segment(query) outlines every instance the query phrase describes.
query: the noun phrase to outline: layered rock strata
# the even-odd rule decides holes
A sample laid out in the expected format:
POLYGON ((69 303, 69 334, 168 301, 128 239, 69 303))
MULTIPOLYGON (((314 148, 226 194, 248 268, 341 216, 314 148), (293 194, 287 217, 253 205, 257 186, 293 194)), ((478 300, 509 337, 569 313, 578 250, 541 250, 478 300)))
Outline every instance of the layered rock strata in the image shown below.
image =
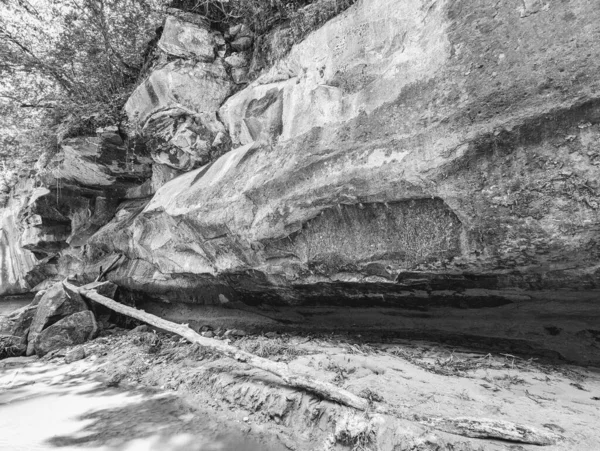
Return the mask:
MULTIPOLYGON (((110 241, 101 229, 92 242, 105 252, 123 252, 131 259, 111 277, 120 284, 162 299, 218 304, 241 301, 252 304, 305 305, 338 304, 432 310, 453 305, 496 316, 509 304, 517 317, 532 307, 550 312, 534 326, 540 345, 555 324, 565 312, 541 290, 564 290, 564 299, 577 299, 579 315, 570 333, 584 335, 588 348, 577 355, 593 359, 597 313, 593 290, 598 289, 598 169, 594 159, 600 137, 600 86, 595 76, 599 51, 594 42, 600 12, 588 1, 546 5, 529 14, 518 1, 489 6, 468 2, 426 4, 416 1, 360 2, 294 46, 290 54, 246 88, 228 99, 219 112, 237 148, 212 164, 183 175, 164 186, 140 213, 126 216, 126 226, 109 226, 110 241)), ((459 335, 469 331, 468 323, 453 328, 459 335)), ((493 334, 507 335, 505 323, 493 334)), ((521 332, 507 334, 517 341, 521 332)))
POLYGON ((600 83, 596 76, 600 63, 600 11, 591 0, 564 2, 506 2, 490 5, 472 0, 441 2, 368 0, 359 2, 311 34, 253 82, 241 90, 232 77, 232 67, 246 67, 246 45, 232 46, 241 31, 222 37, 202 24, 170 18, 159 46, 168 56, 130 98, 125 110, 150 146, 155 171, 145 188, 132 188, 113 212, 113 219, 85 239, 85 248, 62 250, 57 273, 79 272, 89 279, 118 252, 128 257, 109 277, 133 297, 236 309, 251 308, 274 321, 310 325, 321 315, 347 329, 361 319, 370 330, 382 329, 401 335, 485 343, 503 343, 506 348, 539 352, 586 363, 600 364, 598 345, 599 234, 600 83), (357 307, 355 314, 337 315, 335 308, 357 307))

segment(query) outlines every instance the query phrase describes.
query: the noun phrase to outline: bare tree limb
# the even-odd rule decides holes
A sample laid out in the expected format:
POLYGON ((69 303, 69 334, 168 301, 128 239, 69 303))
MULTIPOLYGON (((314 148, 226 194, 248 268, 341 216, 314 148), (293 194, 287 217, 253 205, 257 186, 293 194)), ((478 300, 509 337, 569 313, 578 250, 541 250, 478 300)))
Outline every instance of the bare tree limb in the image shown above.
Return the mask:
POLYGON ((122 256, 123 255, 119 254, 117 256, 109 266, 103 271, 101 270, 98 276, 95 280, 95 282, 99 282, 104 276, 114 268, 122 256))
POLYGON ((330 383, 317 380, 309 376, 292 372, 286 364, 259 357, 218 340, 204 337, 195 332, 185 324, 177 324, 148 313, 119 303, 98 293, 95 289, 102 284, 98 283, 89 284, 82 287, 76 287, 65 280, 63 284, 67 290, 74 291, 87 298, 117 312, 137 319, 160 329, 177 334, 192 343, 196 343, 207 348, 275 375, 282 379, 287 385, 314 393, 322 397, 362 411, 367 410, 369 404, 367 400, 351 393, 330 383))

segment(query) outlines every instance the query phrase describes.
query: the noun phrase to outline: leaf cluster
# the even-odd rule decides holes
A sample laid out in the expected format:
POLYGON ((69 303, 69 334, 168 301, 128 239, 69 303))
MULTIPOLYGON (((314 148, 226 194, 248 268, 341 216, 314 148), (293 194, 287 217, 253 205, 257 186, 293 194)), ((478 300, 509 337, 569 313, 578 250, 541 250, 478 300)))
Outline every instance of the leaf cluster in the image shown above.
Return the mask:
POLYGON ((355 0, 172 0, 169 6, 202 15, 212 22, 214 28, 225 28, 232 24, 245 23, 258 35, 264 34, 278 24, 292 23, 303 15, 301 11, 305 6, 320 4, 319 10, 323 12, 327 11, 320 23, 332 17, 354 3, 355 0))
POLYGON ((59 139, 119 120, 119 112, 135 82, 143 62, 144 51, 162 20, 162 0, 4 0, 0 5, 0 133, 4 139, 0 139, 0 160, 6 161, 6 156, 18 152, 17 145, 26 141, 32 129, 48 128, 48 135, 56 134, 58 124, 63 124, 59 139))

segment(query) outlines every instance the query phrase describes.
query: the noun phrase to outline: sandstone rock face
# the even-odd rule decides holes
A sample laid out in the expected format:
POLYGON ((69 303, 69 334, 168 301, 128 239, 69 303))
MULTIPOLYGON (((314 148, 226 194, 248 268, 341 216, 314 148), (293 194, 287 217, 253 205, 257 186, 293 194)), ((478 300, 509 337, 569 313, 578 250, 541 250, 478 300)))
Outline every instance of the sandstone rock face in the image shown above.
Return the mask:
POLYGON ((34 187, 30 180, 23 180, 13 187, 12 194, 8 199, 4 207, 0 208, 0 296, 8 294, 15 294, 28 291, 31 287, 26 278, 27 273, 34 267, 36 260, 35 255, 22 247, 21 235, 22 231, 19 226, 19 212, 28 202, 30 190, 34 187))
MULTIPOLYGON (((96 136, 73 138, 64 141, 59 152, 51 158, 39 175, 38 186, 29 190, 27 202, 21 207, 18 216, 18 229, 22 230, 20 239, 22 248, 49 256, 55 255, 68 247, 82 247, 92 235, 112 218, 121 199, 126 197, 133 187, 137 187, 152 176, 152 159, 143 146, 123 141, 115 126, 99 130, 96 136)), ((151 195, 154 191, 145 193, 140 189, 141 195, 151 195)))
MULTIPOLYGON (((253 268, 294 278, 329 277, 342 271, 349 280, 363 273, 362 263, 389 265, 393 280, 404 270, 495 272, 503 279, 508 268, 525 271, 509 279, 525 287, 581 283, 580 275, 595 287, 595 246, 591 234, 599 215, 594 197, 597 171, 591 150, 598 141, 598 106, 591 94, 599 83, 591 79, 559 89, 539 85, 540 75, 521 65, 543 43, 535 30, 550 28, 559 13, 573 18, 559 21, 584 45, 594 24, 590 19, 597 11, 586 2, 562 6, 522 18, 514 5, 488 9, 462 2, 458 5, 441 4, 427 10, 418 0, 400 4, 390 1, 358 4, 295 46, 290 55, 252 85, 230 98, 220 111, 236 143, 244 145, 210 166, 187 174, 165 185, 133 224, 132 248, 152 261, 175 260, 164 270, 201 274, 253 268), (497 48, 497 60, 480 62, 478 50, 484 47, 497 48), (263 139, 280 142, 273 149, 250 144, 263 139), (340 260, 309 276, 313 264, 340 260), (486 31, 471 37, 471 21, 486 31), (562 276, 544 279, 544 270, 555 271, 562 276), (474 10, 468 22, 459 12, 474 10), (349 261, 359 265, 348 272, 349 261), (588 102, 578 100, 590 92, 588 102), (580 270, 568 269, 575 261, 580 270)), ((595 63, 582 66, 567 43, 556 44, 547 55, 537 55, 539 66, 552 59, 561 62, 554 75, 562 80, 576 73, 583 77, 595 63)), ((597 51, 590 41, 588 53, 597 51)))
POLYGON ((223 101, 230 95, 233 84, 221 57, 212 62, 185 60, 174 61, 154 71, 142 85, 138 87, 128 101, 125 108, 131 122, 136 125, 144 136, 151 138, 150 144, 154 161, 181 171, 186 171, 208 161, 211 153, 222 153, 229 150, 229 141, 225 139, 226 131, 216 114, 223 101))
POLYGON ((217 60, 213 63, 185 61, 174 61, 153 72, 147 80, 137 88, 127 102, 125 108, 130 120, 134 120, 139 126, 144 127, 149 119, 154 115, 163 111, 174 110, 195 113, 214 113, 229 94, 231 89, 229 77, 221 60, 217 60))
POLYGON ((151 169, 151 157, 145 155, 143 150, 139 148, 129 148, 118 133, 111 131, 103 131, 97 136, 82 137, 66 139, 61 146, 60 152, 50 160, 42 177, 44 185, 51 187, 58 180, 63 183, 70 183, 86 187, 103 188, 117 188, 137 183, 149 177, 151 169))
MULTIPOLYGON (((460 331, 517 340, 528 334, 541 345, 553 327, 532 314, 542 309, 551 323, 567 313, 567 305, 575 298, 583 315, 562 330, 561 342, 581 340, 581 347, 568 349, 557 343, 554 349, 579 361, 600 361, 592 354, 599 315, 594 290, 599 289, 598 245, 600 172, 596 160, 600 136, 600 82, 595 75, 600 67, 600 49, 593 38, 600 30, 600 11, 591 0, 549 3, 538 10, 523 13, 523 4, 516 1, 489 5, 473 0, 427 3, 417 0, 361 1, 308 37, 258 80, 226 101, 219 111, 234 143, 240 146, 212 164, 182 175, 163 186, 145 208, 126 211, 92 238, 103 255, 124 252, 130 259, 110 276, 120 285, 164 299, 218 304, 221 298, 259 304, 306 305, 333 303, 426 310, 433 318, 450 306, 504 316, 528 325, 511 332, 506 323, 476 327, 455 321, 452 327, 437 322, 441 334, 460 331)), ((197 66, 179 62, 155 72, 128 102, 128 113, 142 122, 164 106, 207 111, 198 101, 215 107, 226 94, 224 83, 215 92, 205 88, 197 66)), ((402 323, 405 329, 428 327, 414 319, 402 323)))
POLYGON ((34 344, 35 354, 42 356, 53 350, 84 343, 95 336, 97 329, 97 325, 93 313, 89 311, 82 311, 71 315, 64 318, 42 331, 35 339, 34 344))
POLYGON ((49 326, 66 317, 79 312, 84 312, 88 310, 86 305, 82 299, 78 297, 69 298, 63 289, 62 283, 56 283, 44 294, 39 303, 29 331, 27 355, 33 355, 37 337, 49 326))

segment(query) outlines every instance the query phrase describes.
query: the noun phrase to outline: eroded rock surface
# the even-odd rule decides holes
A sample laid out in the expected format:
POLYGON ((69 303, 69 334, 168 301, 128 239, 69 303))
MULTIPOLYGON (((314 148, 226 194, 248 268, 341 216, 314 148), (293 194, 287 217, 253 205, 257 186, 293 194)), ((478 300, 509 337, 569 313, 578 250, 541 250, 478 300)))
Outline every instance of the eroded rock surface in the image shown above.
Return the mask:
POLYGON ((84 312, 88 310, 87 306, 83 300, 79 297, 69 297, 63 288, 62 283, 55 283, 44 295, 41 299, 36 309, 34 318, 31 323, 28 339, 27 355, 31 355, 35 352, 38 353, 35 347, 37 338, 46 329, 53 324, 75 313, 84 312))
MULTIPOLYGON (((599 102, 591 93, 599 86, 590 75, 595 62, 582 66, 569 43, 555 41, 546 54, 536 52, 536 63, 561 79, 579 73, 580 82, 555 89, 541 86, 539 74, 522 65, 546 39, 536 33, 559 20, 583 45, 589 38, 595 12, 587 2, 559 5, 523 19, 514 4, 485 8, 465 2, 424 7, 418 0, 395 6, 394 1, 357 4, 294 47, 291 54, 247 88, 230 98, 220 110, 235 142, 244 145, 213 164, 184 175, 163 186, 130 228, 130 240, 124 252, 151 262, 163 273, 217 274, 252 269, 278 277, 284 285, 341 277, 357 283, 370 275, 360 265, 372 263, 384 266, 394 281, 402 271, 491 274, 495 288, 512 285, 528 289, 562 285, 596 287, 594 231, 599 217, 595 197, 597 170, 592 153, 599 138, 599 102), (497 48, 497 60, 480 61, 479 48, 497 48), (312 268, 323 260, 331 263, 321 271, 312 268), (261 146, 264 141, 279 142, 275 147, 261 146), (465 9, 472 11, 468 21, 461 12, 465 9)), ((587 53, 597 51, 590 41, 587 53)))
MULTIPOLYGON (((121 251, 130 259, 111 276, 118 284, 164 299, 220 304, 230 301, 302 305, 344 302, 401 307, 420 304, 424 310, 450 305, 491 309, 508 304, 545 309, 540 290, 597 290, 600 279, 597 265, 598 175, 595 154, 600 137, 600 85, 594 76, 600 59, 592 36, 598 29, 600 11, 589 1, 552 4, 534 14, 522 15, 518 1, 488 6, 472 1, 426 5, 419 1, 366 1, 355 5, 296 45, 290 54, 246 88, 227 100, 219 111, 234 143, 241 145, 212 164, 180 176, 162 187, 141 213, 127 216, 125 228, 109 225, 93 237, 105 255, 121 251)), ((572 331, 593 330, 591 315, 572 331)), ((589 292, 579 297, 591 310, 589 292)), ((540 324, 539 341, 546 334, 540 324)))
MULTIPOLYGON (((555 357, 597 364, 600 274, 598 263, 600 103, 600 51, 595 38, 600 31, 600 11, 592 0, 530 4, 514 1, 490 5, 474 0, 426 3, 418 0, 361 1, 311 34, 247 87, 231 95, 244 84, 252 38, 239 27, 220 38, 201 22, 179 17, 168 19, 161 49, 166 55, 126 103, 127 115, 149 146, 154 164, 152 177, 103 204, 101 182, 118 176, 102 174, 86 199, 77 201, 78 216, 45 204, 55 193, 40 195, 28 206, 33 227, 23 235, 26 247, 37 252, 61 252, 54 274, 80 273, 89 280, 119 252, 127 258, 108 276, 133 297, 235 308, 241 304, 263 310, 296 308, 277 319, 308 323, 326 306, 374 309, 368 328, 392 330, 402 335, 503 343, 509 349, 546 349, 555 357), (57 230, 34 225, 36 214, 52 226, 57 230), (86 208, 97 221, 87 230, 86 208)), ((349 315, 335 324, 353 326, 349 315)))
POLYGON ((224 153, 230 149, 230 142, 224 126, 217 117, 216 113, 223 102, 231 93, 234 85, 223 58, 225 41, 221 34, 211 30, 201 22, 192 23, 187 16, 180 17, 170 16, 166 20, 163 33, 158 46, 166 54, 180 59, 156 67, 142 85, 138 87, 126 104, 125 108, 130 121, 149 142, 154 160, 159 163, 181 171, 186 171, 209 162, 211 155, 224 153))
POLYGON ((95 318, 91 311, 82 311, 68 316, 60 320, 42 331, 33 341, 33 345, 35 352, 38 356, 42 356, 53 350, 84 343, 95 336, 98 330, 95 318))
POLYGON ((32 181, 25 179, 17 183, 12 189, 11 196, 6 199, 6 204, 0 207, 0 295, 13 294, 26 292, 32 287, 25 277, 34 266, 36 261, 35 255, 22 247, 20 223, 19 218, 21 209, 27 204, 30 191, 33 187, 32 181))

